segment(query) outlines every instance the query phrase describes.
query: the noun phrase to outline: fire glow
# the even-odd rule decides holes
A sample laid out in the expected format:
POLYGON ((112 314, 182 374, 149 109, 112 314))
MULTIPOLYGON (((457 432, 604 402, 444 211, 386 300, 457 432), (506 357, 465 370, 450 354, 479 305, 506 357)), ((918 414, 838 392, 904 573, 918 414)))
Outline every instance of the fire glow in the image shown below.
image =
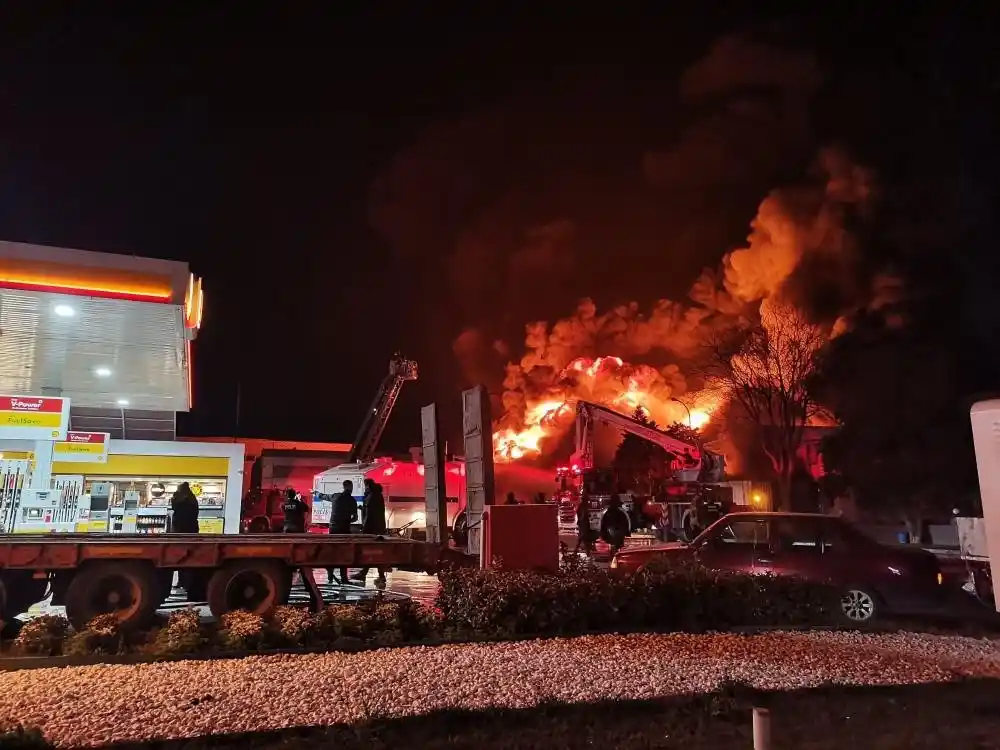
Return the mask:
POLYGON ((542 455, 546 439, 560 436, 570 429, 575 417, 577 401, 581 399, 601 404, 630 417, 638 407, 662 427, 677 421, 700 430, 709 423, 718 406, 717 400, 708 393, 699 393, 679 398, 664 384, 660 373, 653 368, 643 365, 632 366, 616 356, 592 358, 581 357, 573 360, 562 372, 557 385, 542 397, 527 401, 522 426, 501 425, 493 434, 495 461, 507 462, 542 455))

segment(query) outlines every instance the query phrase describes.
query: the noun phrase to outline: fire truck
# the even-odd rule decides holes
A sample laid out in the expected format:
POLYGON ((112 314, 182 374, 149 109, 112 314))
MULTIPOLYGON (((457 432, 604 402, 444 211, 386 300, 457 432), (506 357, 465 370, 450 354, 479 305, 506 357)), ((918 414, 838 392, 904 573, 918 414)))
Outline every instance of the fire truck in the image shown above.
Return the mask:
MULTIPOLYGON (((342 490, 344 479, 353 483, 355 500, 362 500, 364 479, 370 479, 382 485, 386 504, 388 530, 394 534, 416 539, 424 539, 426 534, 424 464, 418 460, 400 461, 387 457, 375 459, 369 462, 345 464, 334 467, 316 476, 314 482, 311 524, 315 531, 325 532, 329 523, 332 506, 331 498, 342 490)), ((445 484, 448 514, 447 525, 453 529, 456 517, 464 506, 466 490, 464 461, 451 460, 445 463, 445 484)))
POLYGON ((655 526, 666 527, 680 539, 688 539, 717 519, 734 509, 733 488, 724 485, 725 463, 724 456, 678 439, 662 431, 595 403, 581 401, 577 403, 575 448, 570 465, 557 468, 557 492, 560 531, 576 533, 576 509, 581 499, 587 503, 591 529, 601 530, 604 516, 613 499, 617 499, 629 520, 629 533, 639 528, 655 526), (593 431, 597 424, 610 425, 660 447, 670 456, 669 473, 651 495, 642 495, 621 491, 612 469, 594 467, 593 431))
MULTIPOLYGON (((381 438, 404 383, 418 379, 418 364, 397 353, 390 359, 388 373, 382 381, 360 427, 344 463, 334 468, 345 478, 354 479, 355 492, 360 503, 365 466, 374 465, 374 452, 381 438)), ((244 501, 243 518, 243 530, 252 533, 262 533, 281 530, 283 521, 282 504, 285 498, 281 489, 266 489, 258 487, 251 490, 244 501)), ((310 532, 325 532, 329 522, 331 493, 325 489, 327 482, 321 490, 314 482, 313 490, 305 499, 311 507, 310 532)), ((340 491, 339 484, 335 492, 340 491)))

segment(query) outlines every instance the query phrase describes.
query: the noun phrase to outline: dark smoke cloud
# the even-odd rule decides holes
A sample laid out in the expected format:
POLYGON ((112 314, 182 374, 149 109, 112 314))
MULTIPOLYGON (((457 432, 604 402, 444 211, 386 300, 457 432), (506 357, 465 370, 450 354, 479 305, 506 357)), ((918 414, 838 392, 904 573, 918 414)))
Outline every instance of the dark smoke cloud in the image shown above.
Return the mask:
MULTIPOLYGON (((636 298, 639 307, 665 295, 680 299, 703 267, 714 267, 736 239, 759 198, 784 173, 797 174, 813 147, 806 106, 822 81, 818 65, 811 55, 773 43, 771 33, 754 32, 720 39, 672 83, 651 83, 647 89, 627 93, 579 82, 534 98, 520 97, 484 112, 426 129, 389 165, 372 187, 370 219, 400 258, 417 258, 439 269, 448 282, 453 331, 436 331, 435 335, 464 335, 454 347, 468 381, 480 380, 495 364, 496 340, 519 343, 525 320, 550 319, 571 308, 575 300, 589 295, 605 304, 636 298), (662 122, 658 132, 648 122, 662 122)), ((675 303, 662 303, 640 323, 627 311, 602 321, 613 342, 629 341, 628 355, 646 353, 666 334, 692 347, 706 314, 675 303)), ((690 294, 704 309, 732 308, 731 295, 715 281, 699 281, 690 294)))
POLYGON ((668 149, 646 153, 643 165, 647 179, 657 186, 684 189, 715 189, 742 186, 757 188, 771 184, 782 167, 811 149, 811 132, 807 113, 809 100, 822 83, 822 75, 813 54, 770 46, 745 33, 724 37, 714 44, 708 54, 685 71, 680 80, 680 99, 688 106, 705 110, 685 128, 678 142, 668 149))

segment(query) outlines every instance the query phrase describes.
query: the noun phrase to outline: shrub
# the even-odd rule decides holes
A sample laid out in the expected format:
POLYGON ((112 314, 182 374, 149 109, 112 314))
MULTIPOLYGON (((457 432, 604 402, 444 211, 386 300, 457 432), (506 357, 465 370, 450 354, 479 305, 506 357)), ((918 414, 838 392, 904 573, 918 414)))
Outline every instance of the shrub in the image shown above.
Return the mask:
POLYGON ((336 641, 340 634, 337 618, 338 605, 326 607, 312 617, 310 630, 307 635, 307 643, 320 646, 329 645, 336 641))
POLYGON ((830 590, 827 586, 794 579, 714 571, 695 565, 675 565, 662 561, 634 575, 622 575, 585 565, 567 564, 556 573, 541 574, 518 571, 461 569, 442 574, 442 582, 437 601, 447 627, 454 632, 500 636, 573 634, 593 630, 652 627, 667 630, 718 630, 741 626, 818 624, 830 621, 830 590))
POLYGON ((444 622, 442 614, 437 610, 410 599, 405 599, 393 604, 396 610, 396 620, 405 640, 414 641, 440 637, 444 629, 444 622))
POLYGON ((151 656, 179 656, 197 653, 207 641, 203 629, 199 612, 195 609, 189 608, 173 612, 169 617, 165 626, 154 633, 146 650, 151 656))
POLYGON ((104 614, 95 617, 82 632, 72 634, 65 642, 63 646, 63 654, 70 655, 113 654, 124 653, 127 648, 120 627, 120 622, 114 614, 104 614))
POLYGON ((364 602, 357 605, 332 605, 326 608, 326 613, 332 624, 335 637, 339 638, 343 636, 365 640, 373 633, 375 624, 373 619, 374 608, 370 602, 364 602))
POLYGON ((21 654, 37 656, 51 656, 60 654, 63 642, 69 629, 69 622, 64 616, 42 615, 25 622, 14 642, 16 651, 21 654))
POLYGON ((262 617, 256 614, 243 611, 234 611, 224 614, 220 619, 220 625, 217 635, 218 641, 226 648, 239 651, 253 650, 259 648, 263 643, 265 635, 265 623, 262 617))
POLYGON ((558 634, 619 627, 625 624, 634 598, 628 591, 628 582, 614 579, 604 571, 591 568, 581 568, 548 574, 520 571, 463 569, 443 574, 437 602, 449 630, 467 634, 507 635, 528 634, 558 634))
POLYGON ((34 727, 26 728, 19 724, 15 726, 4 728, 0 733, 0 750, 22 750, 46 749, 54 747, 44 736, 40 730, 34 727))
POLYGON ((304 645, 316 631, 316 620, 310 612, 302 608, 287 606, 279 606, 273 613, 268 624, 268 632, 279 645, 295 647, 304 645))

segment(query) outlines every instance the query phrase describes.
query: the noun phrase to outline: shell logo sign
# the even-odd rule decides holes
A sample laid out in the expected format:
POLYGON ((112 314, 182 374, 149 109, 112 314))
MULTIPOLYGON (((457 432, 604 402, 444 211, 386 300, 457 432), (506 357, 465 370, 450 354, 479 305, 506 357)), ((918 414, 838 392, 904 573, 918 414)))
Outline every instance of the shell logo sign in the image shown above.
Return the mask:
POLYGON ((0 439, 17 439, 50 441, 66 439, 69 421, 70 399, 51 397, 17 396, 0 395, 0 439))
POLYGON ((69 431, 65 441, 55 443, 53 447, 53 460, 62 462, 107 463, 110 438, 110 433, 102 433, 69 431))
POLYGON ((190 274, 184 302, 184 314, 185 324, 187 328, 195 330, 200 329, 202 321, 204 305, 204 296, 201 279, 194 276, 194 274, 190 274))

